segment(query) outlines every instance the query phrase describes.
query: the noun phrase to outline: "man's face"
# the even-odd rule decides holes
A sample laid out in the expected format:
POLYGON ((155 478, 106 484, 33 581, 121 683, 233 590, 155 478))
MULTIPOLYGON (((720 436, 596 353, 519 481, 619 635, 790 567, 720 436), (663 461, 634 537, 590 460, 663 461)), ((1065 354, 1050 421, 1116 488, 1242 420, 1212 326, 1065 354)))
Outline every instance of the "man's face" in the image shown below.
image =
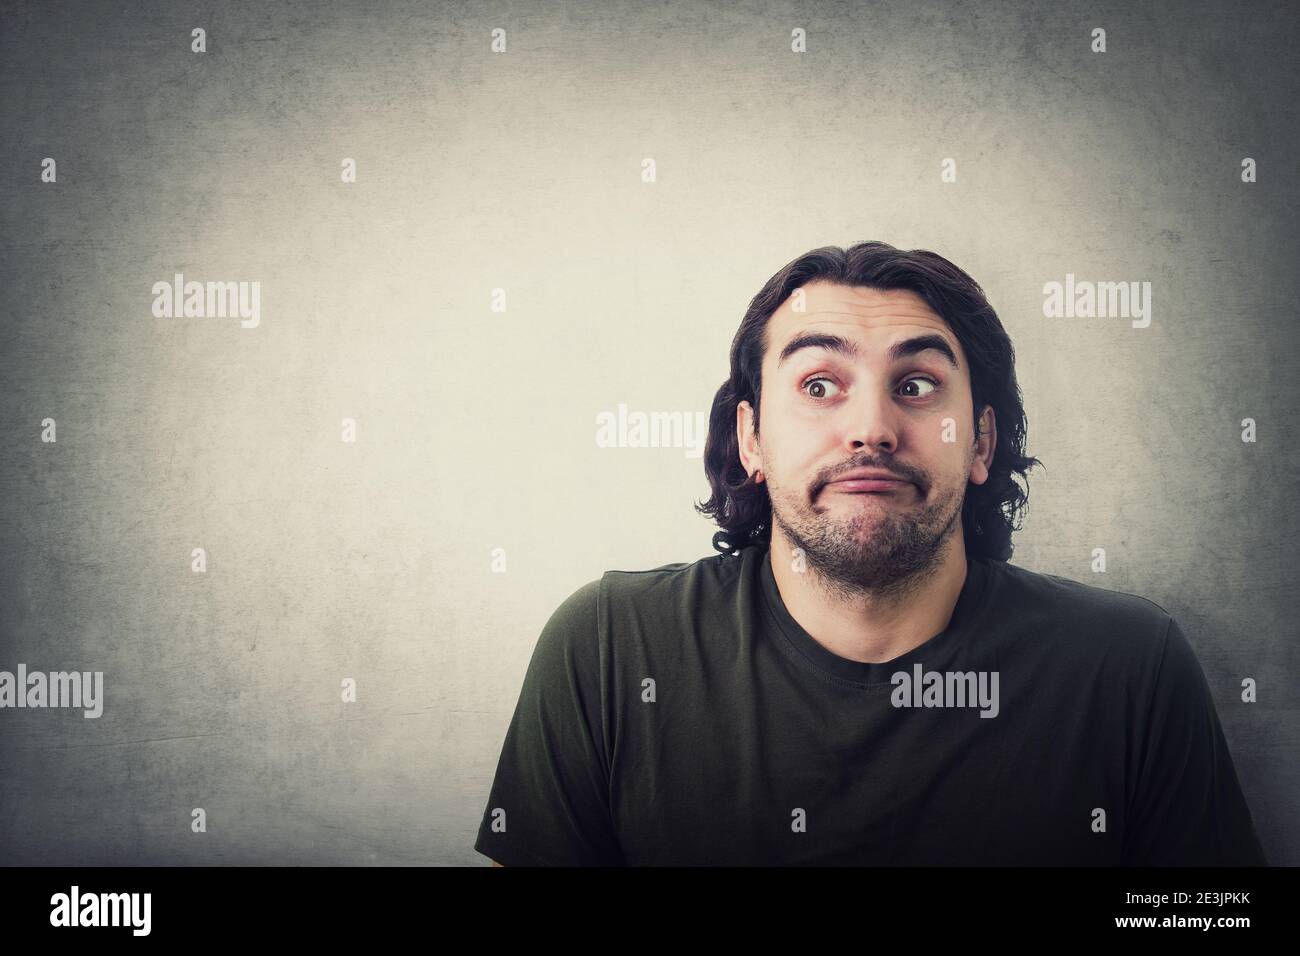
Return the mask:
POLYGON ((797 311, 799 290, 774 313, 767 326, 762 375, 760 436, 753 438, 750 403, 739 403, 737 422, 743 461, 749 473, 761 469, 772 501, 774 531, 779 528, 793 548, 799 548, 827 586, 841 592, 906 590, 939 565, 945 539, 961 530, 960 514, 968 482, 985 482, 995 437, 992 408, 985 410, 985 440, 975 442, 969 368, 962 347, 948 326, 915 293, 844 286, 821 281, 803 286, 803 311, 797 311), (848 472, 860 468, 882 468, 904 480, 890 487, 866 487, 835 483, 848 472), (856 355, 845 354, 826 343, 799 345, 810 335, 839 337, 856 355), (937 337, 937 342, 905 344, 922 337, 937 337), (956 366, 941 348, 946 345, 956 366))

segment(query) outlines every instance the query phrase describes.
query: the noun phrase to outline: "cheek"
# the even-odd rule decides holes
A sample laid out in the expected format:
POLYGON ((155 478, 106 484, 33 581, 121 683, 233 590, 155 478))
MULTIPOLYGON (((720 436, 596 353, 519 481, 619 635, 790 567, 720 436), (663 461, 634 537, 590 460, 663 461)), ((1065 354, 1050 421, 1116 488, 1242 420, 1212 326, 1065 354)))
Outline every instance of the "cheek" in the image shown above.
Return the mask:
POLYGON ((959 429, 946 430, 940 420, 931 427, 925 427, 914 434, 915 463, 927 472, 932 483, 949 483, 955 480, 962 480, 969 468, 970 452, 962 443, 963 437, 959 429), (954 436, 954 441, 943 440, 950 435, 954 436))
POLYGON ((774 434, 767 436, 765 443, 765 459, 774 463, 775 468, 786 475, 786 480, 799 481, 801 477, 824 466, 827 462, 835 459, 834 450, 836 444, 834 436, 825 430, 794 424, 785 426, 774 434))

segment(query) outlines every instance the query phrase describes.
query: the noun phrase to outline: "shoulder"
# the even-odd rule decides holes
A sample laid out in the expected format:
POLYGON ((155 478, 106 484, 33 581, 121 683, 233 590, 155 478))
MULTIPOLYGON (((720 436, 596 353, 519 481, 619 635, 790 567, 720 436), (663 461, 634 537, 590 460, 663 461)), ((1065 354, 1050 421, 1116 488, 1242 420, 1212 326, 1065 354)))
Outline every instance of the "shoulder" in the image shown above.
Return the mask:
POLYGON ((596 652, 601 636, 608 636, 616 623, 633 618, 640 624, 652 619, 656 612, 671 614, 686 604, 695 606, 713 599, 735 585, 746 561, 756 557, 743 558, 718 554, 688 562, 677 562, 644 569, 610 569, 569 593, 552 612, 539 641, 552 653, 562 648, 569 651, 596 652))
POLYGON ((1007 562, 987 561, 995 570, 1000 586, 1016 596, 1071 610, 1083 610, 1133 619, 1145 618, 1154 621, 1163 622, 1171 616, 1163 606, 1141 595, 1090 583, 1059 575, 1033 570, 1007 562))
POLYGON ((587 582, 574 590, 558 604, 550 614, 537 638, 533 653, 533 667, 553 676, 564 671, 572 672, 577 661, 598 656, 602 579, 596 579, 587 582))
POLYGON ((716 620, 728 614, 743 575, 756 575, 760 555, 747 548, 738 556, 716 554, 691 561, 674 562, 647 568, 612 568, 570 593, 554 611, 542 637, 548 645, 562 645, 574 652, 590 657, 615 656, 614 647, 626 652, 636 645, 655 644, 676 635, 686 635, 699 626, 701 620, 716 620))
POLYGON ((574 590, 558 604, 552 612, 544 630, 559 631, 588 630, 596 621, 603 579, 598 578, 585 583, 574 590))
POLYGON ((993 615, 1013 615, 1035 633, 1066 639, 1073 638, 1091 650, 1105 653, 1122 651, 1126 657, 1160 658, 1171 628, 1177 628, 1173 617, 1165 607, 1141 595, 1075 580, 1064 576, 1036 571, 999 561, 987 561, 991 574, 990 595, 993 615))
POLYGON ((743 552, 740 556, 713 555, 688 562, 677 562, 646 569, 610 569, 602 575, 600 597, 614 605, 626 606, 630 603, 646 605, 688 595, 701 596, 706 593, 712 594, 733 586, 746 565, 757 558, 756 554, 743 552))

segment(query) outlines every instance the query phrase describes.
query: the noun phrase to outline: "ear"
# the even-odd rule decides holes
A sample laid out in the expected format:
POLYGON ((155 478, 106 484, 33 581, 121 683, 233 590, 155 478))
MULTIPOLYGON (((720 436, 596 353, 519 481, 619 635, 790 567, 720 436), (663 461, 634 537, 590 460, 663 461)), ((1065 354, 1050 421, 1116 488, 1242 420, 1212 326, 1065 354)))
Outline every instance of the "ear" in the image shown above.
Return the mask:
POLYGON ((986 405, 980 419, 980 433, 975 442, 975 454, 970 471, 970 481, 981 486, 988 480, 996 447, 997 438, 995 413, 991 406, 986 405))
POLYGON ((755 482, 762 481, 762 470, 763 464, 758 442, 753 433, 753 407, 748 401, 742 401, 737 404, 736 413, 736 434, 740 460, 747 474, 755 476, 755 482))

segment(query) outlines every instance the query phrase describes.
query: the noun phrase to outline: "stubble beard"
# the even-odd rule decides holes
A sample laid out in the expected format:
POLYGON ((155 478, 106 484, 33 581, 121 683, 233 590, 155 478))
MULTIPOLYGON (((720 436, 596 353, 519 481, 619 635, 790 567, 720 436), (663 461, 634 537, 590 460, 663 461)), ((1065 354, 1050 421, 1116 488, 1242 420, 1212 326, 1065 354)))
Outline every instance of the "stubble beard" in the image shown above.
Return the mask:
POLYGON ((793 494, 770 486, 773 525, 779 527, 793 548, 799 548, 820 585, 829 595, 845 601, 865 595, 898 599, 921 586, 941 566, 945 544, 958 525, 965 489, 937 489, 931 484, 929 493, 918 504, 915 500, 922 493, 915 484, 897 492, 870 494, 848 494, 822 488, 812 502, 805 491, 793 494))

